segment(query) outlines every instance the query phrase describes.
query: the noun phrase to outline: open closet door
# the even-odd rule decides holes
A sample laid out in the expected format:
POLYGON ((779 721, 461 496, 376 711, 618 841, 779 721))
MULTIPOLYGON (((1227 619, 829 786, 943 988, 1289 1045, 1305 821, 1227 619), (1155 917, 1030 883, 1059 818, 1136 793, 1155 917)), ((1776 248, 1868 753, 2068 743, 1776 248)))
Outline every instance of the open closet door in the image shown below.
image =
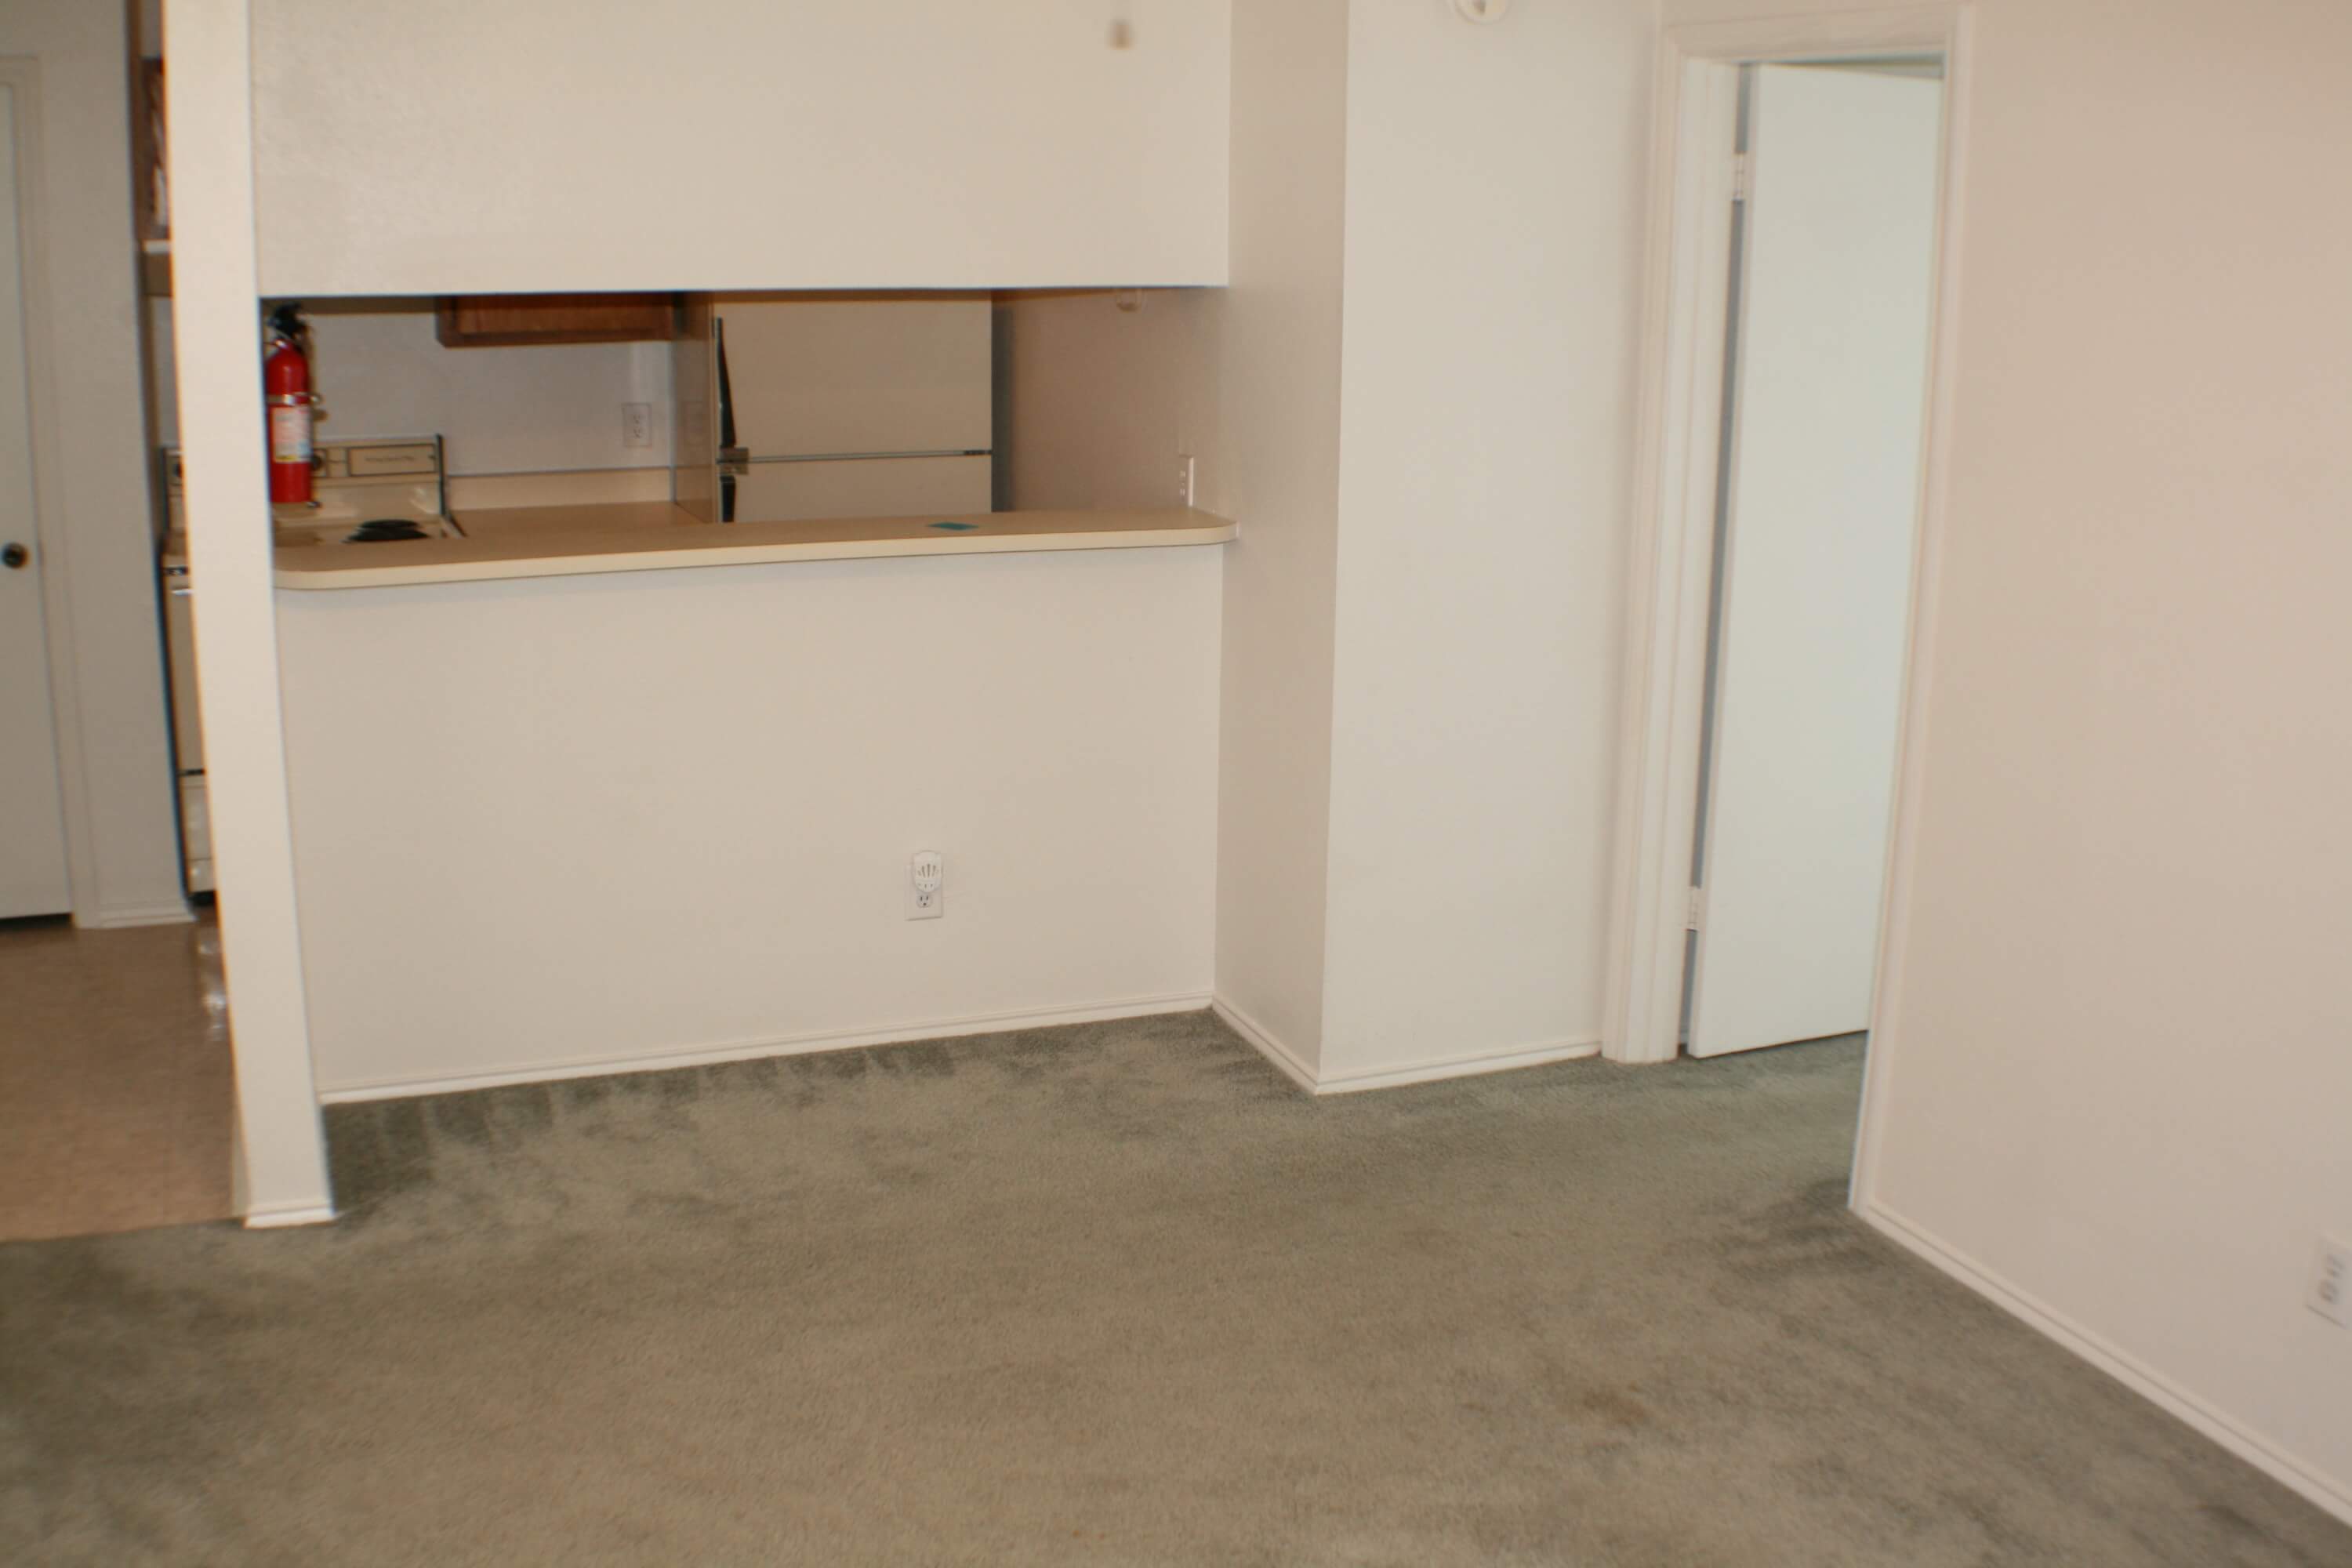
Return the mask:
POLYGON ((1687 1048, 1701 1057, 1862 1030, 1868 1027, 1896 756, 1928 352, 1942 81, 1843 68, 1760 67, 1752 86, 1745 253, 1709 786, 1700 871, 1703 892, 1687 1048))

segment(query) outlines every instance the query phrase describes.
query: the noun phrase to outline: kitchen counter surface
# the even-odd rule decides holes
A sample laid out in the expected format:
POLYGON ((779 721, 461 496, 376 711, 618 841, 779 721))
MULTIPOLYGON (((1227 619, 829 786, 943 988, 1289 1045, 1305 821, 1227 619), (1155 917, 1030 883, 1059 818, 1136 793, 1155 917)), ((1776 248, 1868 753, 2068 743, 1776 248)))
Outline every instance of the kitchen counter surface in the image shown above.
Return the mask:
POLYGON ((1193 509, 1041 510, 711 525, 667 502, 465 510, 457 519, 467 538, 331 546, 283 547, 276 552, 275 581, 281 589, 323 590, 823 560, 1206 544, 1230 542, 1239 531, 1234 521, 1193 509))

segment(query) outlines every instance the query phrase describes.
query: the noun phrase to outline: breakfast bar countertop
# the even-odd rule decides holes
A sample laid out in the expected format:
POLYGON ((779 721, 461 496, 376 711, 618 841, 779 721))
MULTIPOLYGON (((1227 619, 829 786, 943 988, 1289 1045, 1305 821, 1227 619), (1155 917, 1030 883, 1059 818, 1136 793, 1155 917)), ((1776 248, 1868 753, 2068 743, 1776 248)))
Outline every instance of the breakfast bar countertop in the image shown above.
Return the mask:
POLYGON ((457 518, 465 538, 401 541, 359 545, 280 547, 275 556, 275 581, 280 589, 325 590, 823 560, 1211 544, 1233 541, 1239 530, 1232 520, 1190 508, 1013 511, 711 525, 666 501, 465 510, 457 518))

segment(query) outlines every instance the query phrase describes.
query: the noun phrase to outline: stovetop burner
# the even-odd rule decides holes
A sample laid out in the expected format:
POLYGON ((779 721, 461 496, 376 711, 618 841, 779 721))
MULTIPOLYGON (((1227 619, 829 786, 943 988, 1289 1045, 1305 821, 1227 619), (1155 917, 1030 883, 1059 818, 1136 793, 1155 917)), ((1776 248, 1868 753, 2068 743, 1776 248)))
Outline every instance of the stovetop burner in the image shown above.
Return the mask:
POLYGON ((346 537, 345 542, 355 543, 427 539, 427 533, 417 522, 406 519, 390 518, 366 521, 346 537))

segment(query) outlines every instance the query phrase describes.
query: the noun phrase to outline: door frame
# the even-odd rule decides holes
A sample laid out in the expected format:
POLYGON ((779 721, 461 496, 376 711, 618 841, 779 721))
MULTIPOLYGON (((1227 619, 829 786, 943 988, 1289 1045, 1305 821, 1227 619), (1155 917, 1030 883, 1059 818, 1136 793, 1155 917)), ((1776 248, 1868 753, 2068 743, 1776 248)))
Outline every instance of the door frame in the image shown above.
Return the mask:
POLYGON ((1730 251, 1732 147, 1741 65, 1933 50, 1944 58, 1944 106, 1928 376, 1888 870, 1883 900, 1855 1185, 1859 1195, 1871 1164, 1875 1106, 1896 1044, 1885 1028, 1901 983, 1900 957, 1914 864, 1926 731, 1923 700, 1932 651, 1947 503, 1973 7, 1958 4, 1665 27, 1660 37, 1654 96, 1635 499, 1628 567, 1619 806, 1602 1055, 1622 1063, 1661 1063, 1678 1055, 1690 871, 1696 826, 1730 251))
POLYGON ((78 921, 88 906, 95 860, 72 631, 69 537, 58 503, 58 477, 64 471, 58 437, 43 184, 46 168, 40 60, 28 55, 0 55, 0 87, 9 91, 16 163, 15 183, 26 361, 35 561, 39 575, 53 755, 58 777, 68 869, 68 896, 78 921))

